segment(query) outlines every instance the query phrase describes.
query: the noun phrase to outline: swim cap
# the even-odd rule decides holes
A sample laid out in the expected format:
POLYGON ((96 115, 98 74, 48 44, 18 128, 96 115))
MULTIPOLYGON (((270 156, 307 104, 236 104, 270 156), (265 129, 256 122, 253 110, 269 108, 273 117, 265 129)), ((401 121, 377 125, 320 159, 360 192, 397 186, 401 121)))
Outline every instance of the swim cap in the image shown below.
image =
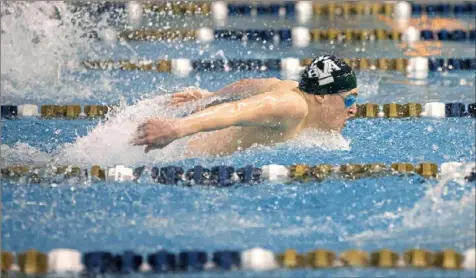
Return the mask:
POLYGON ((357 80, 354 71, 343 61, 332 55, 322 55, 312 61, 312 63, 307 66, 302 74, 301 80, 299 84, 299 89, 306 93, 319 95, 330 94, 335 94, 349 91, 357 87, 357 80))

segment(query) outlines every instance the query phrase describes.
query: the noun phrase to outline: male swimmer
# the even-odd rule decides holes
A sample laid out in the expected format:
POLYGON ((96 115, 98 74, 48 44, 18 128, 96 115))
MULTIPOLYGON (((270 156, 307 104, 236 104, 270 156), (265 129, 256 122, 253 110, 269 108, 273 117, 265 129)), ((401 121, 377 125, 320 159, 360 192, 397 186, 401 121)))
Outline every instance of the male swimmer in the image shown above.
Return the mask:
POLYGON ((167 118, 153 118, 138 126, 136 137, 132 143, 136 145, 146 145, 145 152, 165 147, 173 141, 183 137, 194 135, 188 142, 188 149, 191 153, 228 154, 238 150, 248 148, 257 144, 268 145, 285 141, 295 138, 303 129, 312 128, 341 131, 348 119, 354 116, 356 112, 357 84, 355 73, 345 62, 331 55, 323 55, 313 60, 307 67, 302 74, 300 82, 286 80, 284 81, 275 78, 242 80, 229 85, 215 93, 197 91, 177 93, 172 96, 172 103, 180 105, 187 101, 219 95, 225 95, 229 99, 225 102, 212 104, 197 112, 185 117, 173 119, 167 118))

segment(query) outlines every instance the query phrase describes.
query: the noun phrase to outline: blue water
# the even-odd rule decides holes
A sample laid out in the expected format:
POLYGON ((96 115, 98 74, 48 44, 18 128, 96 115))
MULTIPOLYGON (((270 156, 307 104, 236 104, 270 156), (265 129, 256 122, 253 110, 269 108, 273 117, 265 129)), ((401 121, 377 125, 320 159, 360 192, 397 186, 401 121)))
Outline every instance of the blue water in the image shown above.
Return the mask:
MULTIPOLYGON (((461 252, 476 245, 474 183, 459 184, 453 181, 447 184, 439 202, 434 203, 425 195, 438 185, 438 180, 409 175, 354 180, 328 180, 321 182, 278 184, 265 183, 253 186, 235 186, 231 188, 184 187, 155 184, 149 182, 131 183, 61 184, 54 188, 49 185, 18 185, 2 178, 2 250, 17 252, 32 248, 46 252, 55 248, 73 248, 81 251, 106 250, 117 252, 131 249, 145 255, 162 247, 174 252, 191 249, 200 249, 210 252, 219 249, 245 249, 259 246, 279 253, 290 247, 303 253, 319 247, 339 252, 353 247, 371 251, 386 247, 398 252, 417 247, 439 250, 451 247, 461 252)), ((324 163, 334 164, 355 163, 433 162, 439 164, 450 161, 469 162, 476 160, 475 141, 475 117, 440 119, 358 119, 350 121, 342 134, 350 143, 350 150, 328 150, 296 144, 282 144, 272 147, 260 147, 226 156, 182 159, 172 162, 163 157, 136 159, 130 166, 150 165, 163 166, 172 164, 186 168, 199 164, 208 167, 225 164, 239 167, 249 164, 260 166, 273 163, 287 165, 302 163, 313 165, 324 163)), ((1 96, 5 103, 79 103, 83 104, 116 103, 121 96, 132 106, 138 99, 171 93, 187 86, 196 86, 213 91, 242 78, 265 77, 280 77, 279 72, 202 73, 184 78, 153 72, 92 71, 71 73, 78 78, 75 97, 61 98, 47 92, 19 96, 11 91, 1 96), (113 87, 103 90, 96 87, 90 96, 84 97, 81 87, 99 83, 105 77, 113 87)), ((303 49, 294 49, 284 45, 274 46, 220 41, 203 48, 196 44, 130 43, 130 48, 119 45, 112 49, 105 47, 103 59, 185 57, 193 59, 230 58, 259 58, 308 57, 325 51, 348 57, 403 57, 403 51, 391 42, 344 44, 317 43, 303 49)), ((435 73, 424 83, 409 79, 397 72, 359 72, 360 103, 415 102, 424 103, 432 101, 475 103, 475 71, 435 73)), ((81 137, 87 137, 99 122, 95 120, 24 120, 2 121, 2 164, 42 164, 44 157, 66 159, 61 151, 81 137)), ((259 274, 251 272, 177 274, 183 276, 251 277, 256 276, 284 277, 288 276, 309 277, 474 277, 475 271, 344 269, 324 270, 278 270, 259 274)), ((443 42, 443 57, 474 57, 475 44, 443 42)), ((338 20, 329 25, 344 28, 376 28, 378 22, 366 22, 338 20)), ((106 152, 105 156, 115 158, 116 154, 129 151, 91 140, 89 144, 99 144, 106 152)), ((259 20, 232 19, 229 23, 230 27, 246 22, 252 29, 263 22, 259 20)), ((283 19, 269 23, 275 28, 294 24, 283 19)), ((78 152, 86 152, 90 149, 75 146, 78 152)), ((125 163, 118 158, 114 163, 125 163)))
MULTIPOLYGON (((465 250, 474 244, 474 226, 467 222, 447 223, 436 232, 434 227, 418 229, 402 226, 401 219, 378 219, 385 212, 398 213, 399 208, 412 208, 423 196, 425 189, 436 184, 435 180, 425 180, 418 176, 409 176, 351 181, 333 180, 320 183, 296 184, 265 184, 224 189, 185 188, 155 184, 95 184, 89 187, 71 186, 44 188, 38 185, 20 186, 3 182, 3 248, 10 250, 22 250, 32 247, 44 250, 61 247, 70 247, 85 251, 100 248, 117 251, 129 248, 137 250, 151 251, 159 246, 176 251, 184 249, 197 248, 209 251, 222 248, 243 248, 262 246, 278 251, 293 247, 303 251, 319 246, 339 250, 355 246, 356 242, 348 239, 365 231, 382 230, 391 234, 388 227, 407 235, 418 236, 391 240, 374 238, 358 242, 359 246, 370 250, 381 247, 389 247, 399 251, 416 245, 436 250, 449 247, 465 250), (456 228, 463 232, 455 242, 445 236, 456 228)), ((344 131, 344 136, 351 141, 351 151, 328 151, 283 145, 270 149, 251 150, 220 158, 187 159, 174 164, 187 168, 199 164, 209 167, 222 164, 241 166, 251 163, 258 166, 274 163, 286 165, 301 163, 312 165, 323 163, 337 164, 379 162, 389 164, 395 162, 419 163, 428 161, 440 164, 447 161, 459 161, 466 162, 475 160, 475 121, 472 117, 440 120, 417 119, 413 120, 372 120, 358 119, 351 121, 344 131)), ((84 136, 96 123, 92 121, 59 121, 24 120, 3 122, 2 144, 13 145, 20 141, 46 152, 55 153, 54 147, 73 141, 77 135, 84 136)), ((450 187, 449 199, 458 198, 472 188, 474 184, 450 187)), ((430 219, 438 216, 428 215, 430 219)))

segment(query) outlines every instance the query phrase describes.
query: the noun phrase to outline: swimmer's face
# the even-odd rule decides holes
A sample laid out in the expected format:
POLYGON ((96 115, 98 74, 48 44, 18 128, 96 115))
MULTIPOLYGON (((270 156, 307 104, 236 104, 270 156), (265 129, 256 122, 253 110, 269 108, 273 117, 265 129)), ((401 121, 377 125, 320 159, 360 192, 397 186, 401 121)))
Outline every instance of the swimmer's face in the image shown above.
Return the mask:
POLYGON ((356 88, 351 91, 339 94, 335 94, 321 96, 322 98, 320 102, 322 105, 322 121, 325 129, 329 129, 341 131, 344 127, 347 120, 354 117, 357 111, 356 104, 354 103, 348 107, 346 107, 345 98, 350 95, 357 97, 358 93, 356 88))

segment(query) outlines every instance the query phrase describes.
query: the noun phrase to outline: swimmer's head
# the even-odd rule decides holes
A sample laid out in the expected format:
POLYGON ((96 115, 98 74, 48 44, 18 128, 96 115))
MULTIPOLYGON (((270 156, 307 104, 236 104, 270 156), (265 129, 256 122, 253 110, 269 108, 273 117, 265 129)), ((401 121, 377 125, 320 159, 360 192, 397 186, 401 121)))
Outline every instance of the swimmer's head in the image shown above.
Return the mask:
POLYGON ((348 64, 332 55, 323 55, 314 59, 303 71, 299 85, 299 89, 305 93, 318 95, 337 94, 347 92, 357 88, 357 80, 354 72, 348 64))
POLYGON ((303 71, 299 85, 299 89, 303 92, 314 96, 313 99, 320 104, 319 115, 315 115, 319 120, 321 127, 326 128, 340 130, 344 127, 346 120, 354 116, 356 112, 357 82, 356 76, 354 72, 348 64, 332 55, 323 55, 314 59, 303 71))

